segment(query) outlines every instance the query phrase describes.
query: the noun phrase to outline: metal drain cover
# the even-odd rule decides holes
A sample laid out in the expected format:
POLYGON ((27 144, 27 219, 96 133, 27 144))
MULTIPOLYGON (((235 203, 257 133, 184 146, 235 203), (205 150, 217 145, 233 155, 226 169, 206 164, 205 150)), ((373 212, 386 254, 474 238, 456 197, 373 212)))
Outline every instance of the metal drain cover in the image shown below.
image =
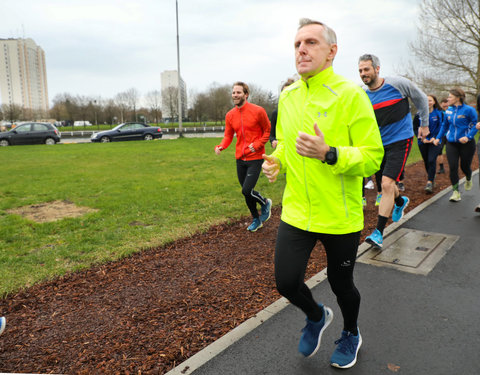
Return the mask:
POLYGON ((419 231, 405 228, 401 228, 385 238, 382 251, 372 248, 360 256, 357 261, 378 266, 384 266, 411 273, 427 275, 452 246, 458 240, 459 236, 419 231))

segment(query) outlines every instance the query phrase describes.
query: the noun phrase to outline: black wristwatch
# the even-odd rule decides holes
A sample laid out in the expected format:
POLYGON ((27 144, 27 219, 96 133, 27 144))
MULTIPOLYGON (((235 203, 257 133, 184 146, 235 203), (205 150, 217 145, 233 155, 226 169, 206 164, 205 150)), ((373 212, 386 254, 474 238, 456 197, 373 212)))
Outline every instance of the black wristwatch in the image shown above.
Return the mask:
POLYGON ((326 152, 325 157, 325 162, 330 165, 334 165, 337 161, 338 157, 337 149, 334 147, 330 147, 329 151, 326 152))

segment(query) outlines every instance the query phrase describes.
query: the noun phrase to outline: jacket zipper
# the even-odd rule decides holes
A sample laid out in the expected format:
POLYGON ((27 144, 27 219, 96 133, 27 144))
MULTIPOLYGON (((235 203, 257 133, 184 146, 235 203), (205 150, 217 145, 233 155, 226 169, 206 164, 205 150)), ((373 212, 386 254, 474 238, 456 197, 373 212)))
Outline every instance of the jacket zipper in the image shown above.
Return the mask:
MULTIPOLYGON (((311 226, 311 202, 309 194, 308 185, 307 174, 307 170, 306 166, 305 157, 302 157, 303 167, 304 171, 304 175, 305 191, 307 200, 308 210, 308 217, 307 226, 306 230, 309 231, 311 226)), ((307 81, 306 83, 307 93, 305 101, 303 114, 302 117, 302 128, 304 127, 304 123, 305 115, 306 112, 309 94, 309 86, 307 81)))
POLYGON ((455 131, 454 138, 454 142, 458 141, 457 140, 457 130, 456 123, 457 111, 458 107, 459 106, 455 107, 455 114, 453 118, 453 123, 455 131))
POLYGON ((241 124, 242 135, 243 139, 243 145, 242 150, 243 158, 244 162, 246 160, 245 149, 245 141, 246 139, 244 131, 243 115, 241 110, 239 108, 241 124))

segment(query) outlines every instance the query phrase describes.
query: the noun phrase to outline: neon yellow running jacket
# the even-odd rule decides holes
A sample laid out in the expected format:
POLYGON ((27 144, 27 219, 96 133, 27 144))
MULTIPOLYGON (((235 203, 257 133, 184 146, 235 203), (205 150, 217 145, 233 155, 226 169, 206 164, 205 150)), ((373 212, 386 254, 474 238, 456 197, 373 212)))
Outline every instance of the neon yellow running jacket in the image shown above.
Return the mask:
POLYGON ((280 159, 281 165, 280 173, 286 173, 287 181, 283 197, 283 205, 281 219, 285 222, 300 229, 313 232, 331 234, 341 234, 357 232, 363 229, 362 183, 364 177, 370 176, 379 170, 384 154, 382 142, 371 102, 361 87, 337 74, 329 67, 311 78, 306 82, 301 79, 286 88, 280 95, 277 125, 277 133, 278 145, 272 155, 280 159), (317 123, 325 138, 325 143, 338 149, 338 160, 336 164, 329 165, 317 159, 300 156, 296 151, 296 139, 299 132, 315 135, 314 123, 317 123))

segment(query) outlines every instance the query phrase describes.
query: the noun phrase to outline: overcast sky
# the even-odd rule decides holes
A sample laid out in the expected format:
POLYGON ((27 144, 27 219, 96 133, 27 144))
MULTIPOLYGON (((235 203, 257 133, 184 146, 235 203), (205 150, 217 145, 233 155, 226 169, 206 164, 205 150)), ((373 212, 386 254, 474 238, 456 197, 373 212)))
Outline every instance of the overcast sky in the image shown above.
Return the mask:
MULTIPOLYGON (((178 0, 180 44, 180 70, 188 91, 203 92, 213 83, 228 84, 241 80, 277 94, 280 83, 295 73, 293 41, 300 18, 306 17, 325 22, 337 32, 339 50, 334 63, 334 71, 360 83, 356 67, 358 58, 363 53, 375 53, 381 60, 381 76, 403 72, 402 67, 412 58, 407 44, 415 39, 420 0, 294 0, 244 0, 240 1, 220 0, 178 0)), ((0 38, 30 37, 45 51, 50 102, 59 92, 108 98, 134 87, 143 95, 152 90, 160 90, 160 75, 163 70, 177 70, 176 27, 175 0, 1 0, 0 38)))

